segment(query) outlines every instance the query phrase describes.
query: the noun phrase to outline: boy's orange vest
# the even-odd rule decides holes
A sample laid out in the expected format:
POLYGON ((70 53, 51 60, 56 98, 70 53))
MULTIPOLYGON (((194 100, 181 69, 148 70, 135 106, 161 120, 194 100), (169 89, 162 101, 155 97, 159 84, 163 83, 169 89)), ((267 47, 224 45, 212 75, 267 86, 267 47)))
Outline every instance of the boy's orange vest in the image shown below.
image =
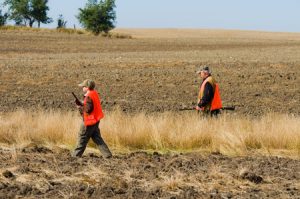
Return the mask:
POLYGON ((84 100, 84 106, 86 106, 86 101, 87 97, 90 97, 92 101, 93 105, 93 111, 89 114, 85 112, 83 113, 84 123, 85 126, 90 126, 95 124, 101 120, 104 116, 104 113, 103 113, 100 101, 100 98, 98 94, 95 90, 89 90, 84 100))

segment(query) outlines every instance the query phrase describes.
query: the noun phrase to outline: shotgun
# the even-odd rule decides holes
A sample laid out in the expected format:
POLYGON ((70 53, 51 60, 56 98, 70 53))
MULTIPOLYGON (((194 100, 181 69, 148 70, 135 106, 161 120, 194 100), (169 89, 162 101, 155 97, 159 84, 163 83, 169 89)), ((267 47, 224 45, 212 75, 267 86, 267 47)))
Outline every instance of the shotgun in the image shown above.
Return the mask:
POLYGON ((76 105, 81 106, 83 106, 82 102, 78 99, 74 92, 72 92, 73 97, 74 95, 76 105))
MULTIPOLYGON (((235 111, 235 106, 229 106, 225 107, 222 107, 221 110, 224 110, 235 111)), ((183 109, 179 109, 179 111, 195 110, 197 109, 194 108, 181 108, 183 109)))

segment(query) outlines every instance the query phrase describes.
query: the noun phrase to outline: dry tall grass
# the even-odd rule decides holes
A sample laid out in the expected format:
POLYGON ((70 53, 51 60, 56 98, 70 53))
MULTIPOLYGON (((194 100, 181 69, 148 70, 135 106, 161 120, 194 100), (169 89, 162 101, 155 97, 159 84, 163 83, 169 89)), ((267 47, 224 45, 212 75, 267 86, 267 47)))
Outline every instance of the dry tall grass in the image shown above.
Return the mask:
MULTIPOLYGON (((101 129, 102 135, 111 147, 117 150, 157 150, 161 151, 172 150, 184 151, 189 150, 197 150, 218 151, 228 154, 243 154, 249 151, 256 150, 261 150, 267 152, 274 150, 284 150, 300 154, 300 117, 289 115, 268 114, 258 119, 250 119, 246 117, 242 117, 223 115, 217 119, 205 118, 201 118, 195 113, 174 113, 148 114, 142 113, 134 115, 128 115, 117 110, 106 114, 101 123, 101 129)), ((59 144, 73 146, 76 142, 78 128, 81 118, 76 112, 42 111, 33 112, 29 111, 21 110, 11 113, 2 114, 0 118, 0 143, 11 145, 20 145, 32 142, 43 144, 59 144)))

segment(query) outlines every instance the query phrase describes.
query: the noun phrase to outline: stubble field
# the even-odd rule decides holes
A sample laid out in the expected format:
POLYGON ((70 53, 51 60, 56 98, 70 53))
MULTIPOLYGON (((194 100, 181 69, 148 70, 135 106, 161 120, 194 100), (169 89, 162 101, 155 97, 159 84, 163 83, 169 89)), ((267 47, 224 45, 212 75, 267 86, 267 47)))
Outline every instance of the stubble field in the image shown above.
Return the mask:
POLYGON ((0 198, 14 198, 18 197, 37 198, 97 198, 101 197, 128 198, 300 198, 300 164, 299 160, 300 148, 300 125, 299 121, 300 103, 300 33, 273 33, 244 31, 160 29, 152 30, 118 29, 118 33, 133 35, 132 39, 111 39, 82 34, 69 34, 46 30, 38 31, 10 30, 0 30, 0 95, 0 140, 1 144, 0 155, 0 198), (101 125, 102 133, 115 155, 112 159, 104 160, 98 152, 90 147, 82 159, 71 158, 70 151, 74 147, 78 125, 80 118, 74 114, 75 109, 71 92, 75 92, 79 96, 81 91, 76 85, 86 78, 94 79, 102 98, 102 105, 108 115, 101 125), (179 110, 194 107, 200 82, 195 72, 203 64, 209 65, 220 86, 224 106, 236 106, 236 112, 224 114, 218 120, 199 119, 197 113, 179 110))
MULTIPOLYGON (((299 114, 300 110, 298 104, 300 100, 299 84, 300 38, 299 34, 285 33, 267 33, 228 31, 174 30, 158 30, 151 34, 146 30, 132 30, 133 39, 108 39, 85 35, 71 35, 52 32, 1 32, 0 36, 1 44, 0 53, 1 81, 1 107, 0 111, 9 112, 19 107, 30 108, 39 106, 43 108, 57 108, 69 110, 73 107, 71 92, 80 93, 77 84, 87 78, 94 79, 98 84, 98 88, 102 95, 104 109, 110 110, 115 106, 119 106, 123 109, 130 112, 147 111, 177 111, 184 107, 191 107, 195 103, 200 81, 195 73, 199 65, 207 64, 211 66, 214 75, 220 84, 222 97, 225 105, 236 105, 237 113, 257 115, 270 111, 299 114)), ((123 32, 131 33, 129 29, 123 32)))

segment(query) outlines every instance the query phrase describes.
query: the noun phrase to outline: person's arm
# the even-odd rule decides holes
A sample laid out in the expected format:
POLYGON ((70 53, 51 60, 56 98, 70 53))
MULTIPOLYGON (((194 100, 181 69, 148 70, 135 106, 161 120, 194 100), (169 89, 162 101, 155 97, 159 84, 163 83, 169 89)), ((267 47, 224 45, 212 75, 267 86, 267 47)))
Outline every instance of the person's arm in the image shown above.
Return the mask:
POLYGON ((92 112, 94 108, 92 99, 89 97, 87 97, 86 101, 86 105, 84 106, 83 111, 88 114, 92 113, 92 112))
POLYGON ((204 89, 204 93, 202 98, 198 104, 198 105, 200 108, 204 107, 212 101, 214 94, 213 90, 213 86, 208 82, 207 82, 204 89))

